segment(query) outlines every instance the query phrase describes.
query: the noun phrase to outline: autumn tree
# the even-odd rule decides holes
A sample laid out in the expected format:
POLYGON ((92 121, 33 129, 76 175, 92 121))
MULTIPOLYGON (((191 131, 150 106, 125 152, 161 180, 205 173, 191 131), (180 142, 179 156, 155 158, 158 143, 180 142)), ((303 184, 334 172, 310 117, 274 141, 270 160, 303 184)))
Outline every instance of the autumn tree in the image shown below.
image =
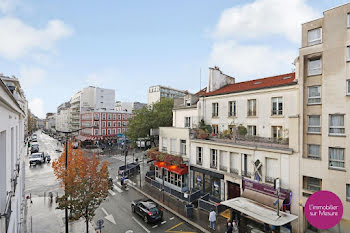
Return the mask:
POLYGON ((89 156, 84 155, 80 147, 77 149, 73 149, 73 145, 70 145, 68 151, 68 165, 66 170, 65 163, 66 156, 65 150, 60 157, 52 163, 53 170, 62 187, 65 189, 65 194, 58 198, 58 208, 63 209, 68 208, 72 214, 73 219, 85 218, 86 224, 86 230, 88 233, 88 224, 92 219, 95 214, 95 211, 101 203, 108 195, 108 180, 109 176, 108 171, 108 162, 99 163, 101 162, 95 155, 89 156))

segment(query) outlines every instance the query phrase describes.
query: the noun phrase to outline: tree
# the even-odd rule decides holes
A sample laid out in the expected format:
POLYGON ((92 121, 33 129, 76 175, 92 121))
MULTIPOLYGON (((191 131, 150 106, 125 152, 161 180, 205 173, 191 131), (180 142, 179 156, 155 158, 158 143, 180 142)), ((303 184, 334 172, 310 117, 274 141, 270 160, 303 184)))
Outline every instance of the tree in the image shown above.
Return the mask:
POLYGON ((135 142, 139 138, 143 138, 149 136, 150 129, 155 128, 170 126, 172 125, 172 119, 173 99, 169 98, 164 98, 159 102, 153 105, 153 109, 149 109, 145 107, 141 109, 136 111, 133 119, 129 122, 129 126, 126 134, 131 140, 135 142))
POLYGON ((71 143, 68 150, 68 165, 66 170, 65 167, 65 150, 59 158, 52 163, 52 165, 55 174, 61 185, 65 190, 65 194, 58 198, 58 208, 63 209, 68 208, 72 214, 74 219, 85 218, 86 224, 86 232, 88 232, 88 224, 92 219, 95 214, 95 211, 101 203, 108 195, 108 180, 109 176, 108 169, 108 162, 105 161, 101 163, 99 159, 95 155, 89 156, 85 156, 80 148, 74 149, 71 143))

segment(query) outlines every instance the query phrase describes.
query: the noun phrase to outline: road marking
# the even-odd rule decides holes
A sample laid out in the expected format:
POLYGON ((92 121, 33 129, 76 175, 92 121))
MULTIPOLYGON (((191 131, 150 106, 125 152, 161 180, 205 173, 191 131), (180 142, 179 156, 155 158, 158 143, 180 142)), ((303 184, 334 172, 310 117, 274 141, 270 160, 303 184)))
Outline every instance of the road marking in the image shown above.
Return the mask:
POLYGON ((170 220, 173 220, 174 218, 175 217, 171 217, 170 220))
POLYGON ((115 192, 111 191, 113 190, 108 190, 108 191, 112 196, 116 195, 115 192))
POLYGON ((102 207, 103 208, 101 208, 105 215, 106 215, 105 218, 112 223, 116 225, 116 223, 112 214, 108 214, 106 210, 102 207))
POLYGON ((154 225, 154 226, 151 227, 154 228, 158 227, 158 225, 154 225))
POLYGON ((124 233, 133 233, 133 231, 131 230, 129 230, 124 233))
POLYGON ((150 233, 150 230, 149 230, 142 224, 134 217, 131 218, 137 223, 148 233, 150 233))
POLYGON ((176 225, 172 227, 165 231, 167 233, 197 233, 195 232, 187 232, 180 230, 181 231, 173 230, 174 229, 178 227, 184 223, 185 222, 181 222, 176 225))
POLYGON ((165 224, 166 222, 167 221, 163 221, 162 223, 161 221, 161 224, 165 224))
POLYGON ((118 186, 114 184, 113 187, 114 185, 114 189, 115 189, 120 193, 124 192, 122 191, 124 190, 121 190, 118 186))
POLYGON ((108 215, 107 211, 102 207, 103 208, 101 208, 105 215, 108 215))

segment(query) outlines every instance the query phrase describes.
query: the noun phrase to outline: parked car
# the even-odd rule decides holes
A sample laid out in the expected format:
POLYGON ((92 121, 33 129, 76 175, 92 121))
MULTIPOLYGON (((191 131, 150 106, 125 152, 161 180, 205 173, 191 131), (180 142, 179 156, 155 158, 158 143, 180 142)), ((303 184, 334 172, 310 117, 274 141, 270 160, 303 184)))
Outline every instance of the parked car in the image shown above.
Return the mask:
POLYGON ((149 199, 140 199, 132 202, 131 205, 132 212, 133 212, 141 216, 146 223, 153 222, 163 221, 163 212, 162 210, 156 203, 149 199))
POLYGON ((37 142, 37 136, 32 136, 31 142, 32 141, 33 142, 37 142))
POLYGON ((38 153, 35 153, 31 154, 30 158, 29 159, 29 164, 30 166, 33 165, 41 164, 45 162, 44 153, 42 152, 38 153))
POLYGON ((33 144, 32 142, 31 149, 31 153, 35 153, 39 152, 39 144, 34 142, 33 144))

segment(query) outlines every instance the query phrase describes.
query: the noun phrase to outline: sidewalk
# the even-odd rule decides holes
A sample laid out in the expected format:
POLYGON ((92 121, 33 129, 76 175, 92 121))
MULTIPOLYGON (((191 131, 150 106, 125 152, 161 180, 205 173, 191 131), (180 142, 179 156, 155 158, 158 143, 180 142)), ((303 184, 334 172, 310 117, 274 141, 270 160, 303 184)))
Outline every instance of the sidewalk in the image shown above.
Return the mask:
POLYGON ((164 192, 164 203, 163 200, 163 195, 161 191, 145 182, 144 178, 145 170, 141 166, 142 172, 141 189, 140 186, 140 179, 139 175, 135 176, 130 179, 136 184, 132 187, 143 193, 148 195, 149 197, 166 206, 173 212, 185 221, 190 224, 194 226, 203 232, 226 232, 226 223, 227 219, 220 215, 217 215, 216 227, 216 231, 211 230, 209 227, 209 212, 202 210, 198 208, 194 208, 193 214, 193 218, 187 218, 186 215, 185 204, 186 206, 187 202, 178 199, 164 192))
MULTIPOLYGON (((55 233, 65 233, 65 215, 63 210, 56 209, 56 204, 54 200, 51 204, 48 197, 32 197, 32 204, 28 198, 26 201, 26 205, 27 209, 25 219, 26 217, 26 222, 25 233, 48 233, 46 232, 55 233)), ((80 220, 69 223, 69 232, 74 233, 78 233, 86 232, 86 225, 84 219, 80 219, 80 220)), ((89 233, 93 233, 97 231, 94 228, 90 222, 89 224, 89 233)))

